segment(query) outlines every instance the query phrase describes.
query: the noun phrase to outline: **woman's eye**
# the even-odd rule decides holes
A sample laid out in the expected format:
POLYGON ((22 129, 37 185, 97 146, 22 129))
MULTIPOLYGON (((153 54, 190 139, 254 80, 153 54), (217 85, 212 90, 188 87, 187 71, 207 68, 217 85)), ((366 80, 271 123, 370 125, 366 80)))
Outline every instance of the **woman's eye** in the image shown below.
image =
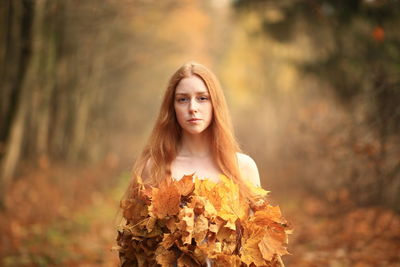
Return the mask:
POLYGON ((202 101, 204 101, 208 100, 208 97, 204 96, 200 96, 202 97, 198 98, 202 101))
POLYGON ((180 102, 184 102, 188 100, 188 98, 178 98, 177 101, 180 102))

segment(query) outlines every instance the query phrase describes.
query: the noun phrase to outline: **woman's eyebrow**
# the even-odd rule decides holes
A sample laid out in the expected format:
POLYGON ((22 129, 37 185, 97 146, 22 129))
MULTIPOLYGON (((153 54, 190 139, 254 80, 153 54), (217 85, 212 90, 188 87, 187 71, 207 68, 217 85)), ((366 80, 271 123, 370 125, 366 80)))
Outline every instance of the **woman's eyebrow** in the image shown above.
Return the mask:
MULTIPOLYGON (((198 95, 203 94, 209 94, 209 92, 207 91, 198 91, 200 92, 196 92, 194 93, 198 95)), ((175 95, 189 95, 189 93, 182 93, 179 92, 175 93, 175 95)))

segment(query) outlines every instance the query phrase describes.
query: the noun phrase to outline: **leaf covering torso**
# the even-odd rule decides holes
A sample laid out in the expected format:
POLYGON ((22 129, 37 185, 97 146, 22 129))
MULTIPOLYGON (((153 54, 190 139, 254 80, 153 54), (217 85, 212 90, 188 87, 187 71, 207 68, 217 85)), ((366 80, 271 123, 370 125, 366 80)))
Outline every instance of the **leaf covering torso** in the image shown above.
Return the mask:
POLYGON ((251 204, 240 196, 238 186, 230 179, 222 174, 218 183, 191 176, 184 176, 181 180, 166 179, 157 187, 152 187, 139 183, 136 190, 122 205, 124 218, 126 222, 118 232, 119 253, 122 266, 205 266, 209 258, 215 266, 284 266, 279 257, 288 253, 286 249, 287 235, 291 232, 278 207, 267 204, 266 198, 269 192, 249 185, 256 194, 260 196, 259 201, 255 204, 251 204))

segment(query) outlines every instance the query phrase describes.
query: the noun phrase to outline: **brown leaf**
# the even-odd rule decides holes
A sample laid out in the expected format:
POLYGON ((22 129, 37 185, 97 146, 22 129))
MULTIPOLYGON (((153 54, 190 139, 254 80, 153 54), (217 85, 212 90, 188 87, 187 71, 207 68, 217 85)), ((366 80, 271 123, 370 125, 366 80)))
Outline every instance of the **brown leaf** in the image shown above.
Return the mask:
POLYGON ((195 247, 192 257, 203 266, 206 264, 206 259, 209 257, 207 256, 209 253, 209 248, 206 243, 202 243, 204 244, 199 244, 196 246, 195 247))
POLYGON ((161 219, 165 218, 166 216, 170 216, 178 214, 179 210, 180 199, 181 195, 180 195, 175 183, 172 182, 171 178, 163 180, 160 184, 159 188, 153 188, 152 193, 152 203, 149 208, 149 212, 152 216, 161 219))
POLYGON ((121 203, 121 207, 123 208, 123 217, 132 224, 135 224, 144 219, 147 214, 147 207, 143 202, 135 200, 136 199, 130 199, 126 200, 121 203))
POLYGON ((161 265, 163 267, 169 267, 173 266, 176 261, 176 257, 174 252, 166 249, 162 246, 159 246, 155 252, 156 259, 157 263, 161 265))
POLYGON ((148 233, 152 232, 157 221, 157 219, 153 217, 149 217, 148 222, 147 220, 146 226, 148 233))
POLYGON ((165 221, 165 224, 170 231, 171 232, 175 232, 177 228, 176 223, 176 219, 173 217, 170 218, 165 221))
POLYGON ((158 187, 151 187, 151 192, 143 184, 130 200, 124 203, 127 225, 123 227, 118 237, 119 250, 121 254, 121 262, 128 265, 133 263, 145 266, 151 266, 157 263, 163 266, 171 266, 175 263, 179 266, 205 266, 207 258, 213 259, 214 266, 281 266, 280 256, 288 253, 286 248, 287 240, 287 235, 290 231, 287 221, 283 217, 278 206, 270 206, 263 198, 267 192, 257 188, 261 202, 254 205, 254 209, 249 210, 249 203, 240 197, 238 185, 226 177, 221 175, 220 183, 197 179, 193 182, 193 176, 185 176, 179 181, 175 181, 170 178, 163 180, 158 187))
POLYGON ((192 193, 194 189, 193 175, 195 175, 193 174, 191 175, 186 175, 181 178, 176 184, 177 187, 179 192, 182 196, 186 196, 192 193))
POLYGON ((194 228, 193 232, 195 240, 197 244, 201 243, 205 238, 206 237, 209 225, 209 223, 206 217, 203 216, 205 215, 199 215, 195 220, 194 228))
POLYGON ((213 205, 211 203, 206 197, 202 196, 195 196, 197 195, 193 196, 191 202, 187 205, 193 209, 196 215, 205 214, 203 215, 209 219, 214 220, 217 214, 217 212, 213 205))
POLYGON ((240 267, 241 265, 241 261, 239 256, 238 255, 220 254, 213 259, 214 261, 214 265, 217 266, 225 266, 236 267, 240 267))
POLYGON ((181 230, 182 234, 182 238, 183 244, 191 244, 192 237, 194 226, 194 213, 192 208, 187 207, 183 207, 180 211, 178 217, 180 221, 177 225, 178 229, 181 230))
POLYGON ((162 246, 166 249, 169 249, 174 243, 176 239, 175 235, 174 234, 164 233, 163 239, 161 243, 159 244, 162 246))
POLYGON ((217 235, 217 239, 221 241, 226 241, 231 242, 236 240, 236 231, 233 230, 227 227, 221 227, 218 232, 217 235))
POLYGON ((179 256, 177 263, 178 267, 194 267, 201 266, 195 262, 192 258, 185 254, 182 254, 180 258, 179 256))

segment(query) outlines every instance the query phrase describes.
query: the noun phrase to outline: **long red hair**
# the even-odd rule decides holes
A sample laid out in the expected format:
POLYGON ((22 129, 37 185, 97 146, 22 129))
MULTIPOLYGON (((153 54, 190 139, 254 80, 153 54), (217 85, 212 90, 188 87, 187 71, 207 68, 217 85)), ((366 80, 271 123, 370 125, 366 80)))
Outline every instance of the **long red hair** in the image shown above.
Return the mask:
POLYGON ((208 130, 210 130, 212 154, 217 165, 225 175, 239 185, 241 195, 252 200, 251 192, 242 179, 238 165, 236 153, 241 151, 234 136, 232 125, 223 91, 217 78, 209 69, 198 63, 191 61, 180 67, 171 77, 164 95, 159 114, 149 139, 143 151, 138 158, 135 163, 132 170, 133 178, 127 192, 128 198, 130 190, 134 189, 138 179, 141 179, 145 169, 149 171, 148 178, 143 182, 156 185, 164 178, 171 175, 171 164, 177 155, 177 148, 181 138, 181 133, 182 129, 177 121, 174 108, 175 90, 181 79, 195 75, 201 78, 208 88, 213 108, 213 118, 208 130))

